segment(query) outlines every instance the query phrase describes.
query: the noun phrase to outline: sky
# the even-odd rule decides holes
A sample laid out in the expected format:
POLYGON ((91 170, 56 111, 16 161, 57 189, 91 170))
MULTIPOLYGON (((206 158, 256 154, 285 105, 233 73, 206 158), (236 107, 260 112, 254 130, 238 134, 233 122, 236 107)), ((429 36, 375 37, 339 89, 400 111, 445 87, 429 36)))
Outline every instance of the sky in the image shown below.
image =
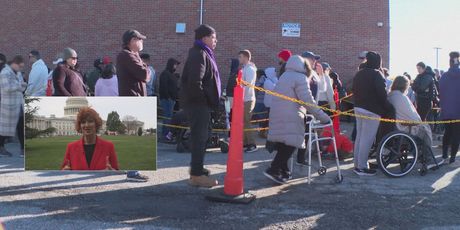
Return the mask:
POLYGON ((454 51, 460 51, 460 0, 390 0, 390 72, 391 76, 401 75, 402 73, 407 72, 414 76, 416 72, 416 64, 421 61, 430 66, 436 69, 436 52, 434 47, 438 47, 442 48, 439 52, 439 68, 443 70, 447 70, 449 66, 449 52, 454 51))
MULTIPOLYGON (((90 106, 97 111, 103 120, 107 120, 108 114, 113 111, 117 111, 121 119, 126 115, 131 115, 135 117, 140 121, 144 122, 144 127, 145 129, 157 127, 156 111, 157 107, 157 102, 156 98, 152 97, 87 97, 90 106)), ((56 117, 64 117, 64 108, 67 97, 42 97, 39 102, 33 104, 39 107, 38 115, 43 115, 48 117, 52 114, 56 115, 56 117)))

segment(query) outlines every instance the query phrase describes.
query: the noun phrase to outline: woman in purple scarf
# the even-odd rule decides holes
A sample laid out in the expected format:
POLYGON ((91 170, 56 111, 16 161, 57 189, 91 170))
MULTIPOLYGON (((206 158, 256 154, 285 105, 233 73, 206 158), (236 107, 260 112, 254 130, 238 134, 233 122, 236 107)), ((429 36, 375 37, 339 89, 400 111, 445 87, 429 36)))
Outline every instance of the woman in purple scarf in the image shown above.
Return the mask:
POLYGON ((218 107, 221 94, 221 83, 220 76, 215 58, 214 52, 217 42, 215 29, 207 25, 201 25, 195 31, 195 39, 194 46, 189 50, 188 57, 185 63, 181 80, 180 102, 184 109, 189 121, 191 132, 191 167, 189 184, 198 187, 212 187, 218 185, 217 181, 209 176, 209 171, 204 168, 204 158, 210 125, 210 121, 211 117, 210 112, 218 107))

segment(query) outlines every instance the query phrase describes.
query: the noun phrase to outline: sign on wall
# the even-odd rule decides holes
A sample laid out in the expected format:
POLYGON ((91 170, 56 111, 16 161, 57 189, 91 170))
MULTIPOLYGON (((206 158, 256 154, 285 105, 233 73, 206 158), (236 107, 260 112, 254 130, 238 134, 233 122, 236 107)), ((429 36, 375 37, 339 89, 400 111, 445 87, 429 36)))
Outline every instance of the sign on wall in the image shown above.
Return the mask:
POLYGON ((282 36, 285 37, 300 37, 300 27, 301 27, 300 23, 283 23, 282 26, 282 36))

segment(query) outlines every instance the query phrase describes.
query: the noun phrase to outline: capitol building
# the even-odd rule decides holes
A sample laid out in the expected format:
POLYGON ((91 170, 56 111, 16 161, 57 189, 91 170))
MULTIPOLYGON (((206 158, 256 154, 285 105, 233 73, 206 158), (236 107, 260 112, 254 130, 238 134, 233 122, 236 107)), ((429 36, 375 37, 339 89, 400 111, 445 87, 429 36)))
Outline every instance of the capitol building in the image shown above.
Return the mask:
MULTIPOLYGON (((68 136, 79 135, 75 128, 75 123, 77 115, 81 108, 88 107, 89 105, 88 100, 83 97, 70 97, 66 100, 66 104, 64 107, 64 117, 57 117, 54 115, 50 115, 49 117, 43 116, 34 116, 33 120, 27 124, 28 127, 40 130, 44 130, 53 127, 57 130, 51 135, 56 136, 68 136)), ((128 134, 135 135, 137 130, 140 126, 143 129, 144 123, 139 121, 135 121, 133 130, 129 131, 128 134)), ((99 133, 103 133, 106 132, 106 121, 103 119, 103 123, 99 133)))

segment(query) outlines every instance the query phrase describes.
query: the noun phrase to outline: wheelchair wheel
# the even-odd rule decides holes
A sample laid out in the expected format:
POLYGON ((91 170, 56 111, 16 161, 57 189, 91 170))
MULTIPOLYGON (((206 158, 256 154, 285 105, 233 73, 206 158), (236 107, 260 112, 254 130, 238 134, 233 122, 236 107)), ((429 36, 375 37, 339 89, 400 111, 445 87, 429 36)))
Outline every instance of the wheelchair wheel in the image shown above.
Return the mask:
POLYGON ((416 142, 413 137, 405 133, 397 131, 392 133, 391 133, 384 137, 378 148, 378 154, 377 158, 378 164, 380 168, 384 174, 390 177, 402 177, 409 173, 413 169, 417 163, 418 153, 418 148, 416 142))
POLYGON ((222 153, 228 153, 229 151, 229 143, 228 143, 224 141, 220 141, 219 143, 220 149, 222 153))

